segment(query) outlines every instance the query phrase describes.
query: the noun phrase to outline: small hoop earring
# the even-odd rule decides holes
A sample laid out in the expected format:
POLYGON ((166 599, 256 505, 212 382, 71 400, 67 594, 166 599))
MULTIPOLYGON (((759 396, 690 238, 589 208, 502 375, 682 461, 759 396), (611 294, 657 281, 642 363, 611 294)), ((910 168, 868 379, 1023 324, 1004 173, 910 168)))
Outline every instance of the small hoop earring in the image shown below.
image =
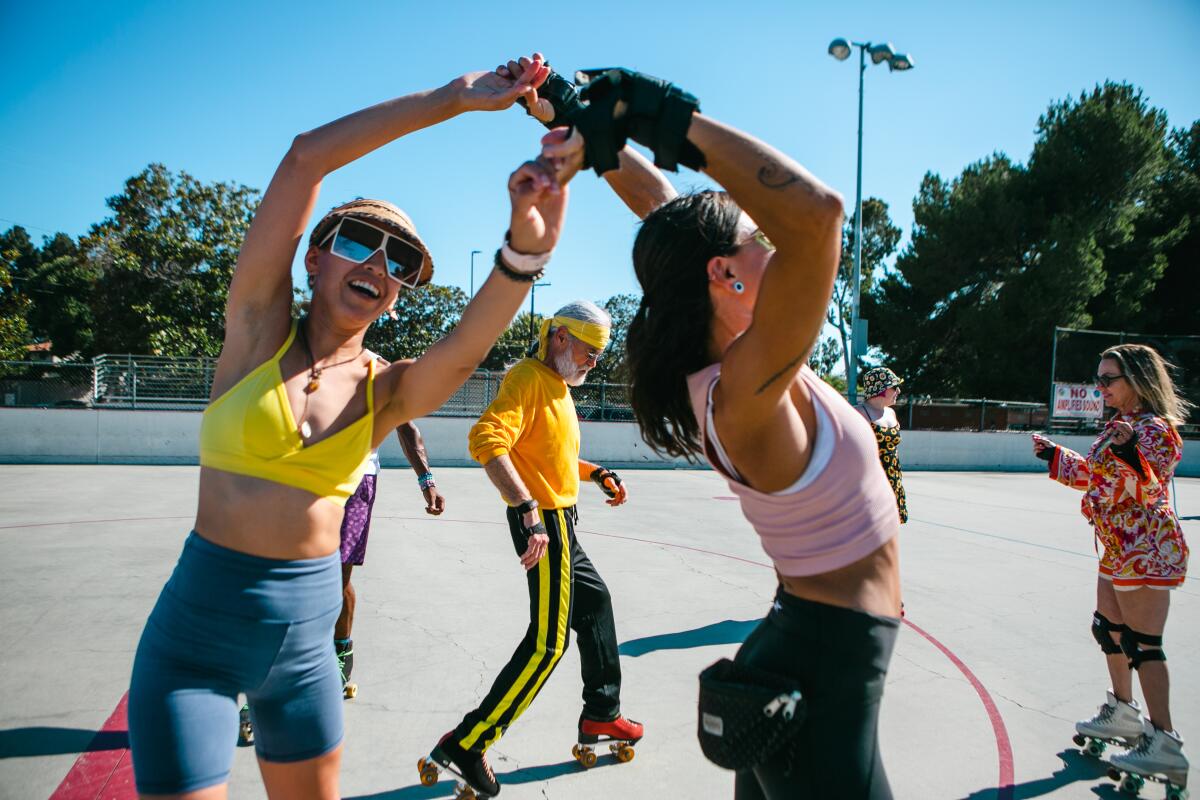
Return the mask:
POLYGON ((740 281, 736 281, 733 285, 734 292, 740 294, 744 293, 745 289, 744 284, 740 281))

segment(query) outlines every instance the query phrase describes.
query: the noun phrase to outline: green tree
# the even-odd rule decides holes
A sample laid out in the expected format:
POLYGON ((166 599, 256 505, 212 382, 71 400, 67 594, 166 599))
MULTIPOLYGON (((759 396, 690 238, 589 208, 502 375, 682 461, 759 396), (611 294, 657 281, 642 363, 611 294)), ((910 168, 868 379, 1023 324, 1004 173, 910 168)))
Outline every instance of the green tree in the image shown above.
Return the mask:
MULTIPOLYGON (((894 253, 902 232, 891 220, 887 203, 873 196, 863 201, 862 213, 863 221, 862 229, 863 241, 860 275, 861 294, 869 294, 874 287, 877 273, 883 270, 884 260, 894 253)), ((851 374, 849 359, 849 340, 852 317, 852 277, 855 242, 854 220, 852 216, 844 220, 841 258, 827 314, 827 322, 836 329, 840 345, 839 351, 846 374, 851 374)), ((831 352, 831 339, 817 345, 826 353, 831 352)), ((832 363, 827 369, 817 371, 824 376, 832 373, 832 363)), ((829 359, 819 360, 818 363, 826 363, 829 359)))
POLYGON ((24 358, 27 346, 34 341, 28 322, 28 316, 32 304, 24 288, 23 273, 36 258, 36 248, 30 240, 26 231, 21 226, 14 226, 0 235, 0 360, 19 360, 24 358))
POLYGON ((526 311, 520 313, 500 336, 480 368, 495 371, 502 371, 512 364, 526 355, 543 319, 542 315, 534 314, 531 324, 530 314, 526 311))
POLYGON ((93 315, 103 323, 97 326, 93 346, 96 351, 214 356, 219 353, 223 339, 225 305, 236 258, 259 201, 258 190, 230 183, 203 183, 184 172, 172 173, 160 164, 153 164, 126 181, 122 192, 106 201, 113 215, 94 226, 79 244, 84 258, 97 275, 92 301, 93 315))
POLYGON ((1151 332, 1186 335, 1200 333, 1200 282, 1197 278, 1196 268, 1200 263, 1200 120, 1188 128, 1174 130, 1170 137, 1167 165, 1161 183, 1163 197, 1158 209, 1163 222, 1186 221, 1186 229, 1166 247, 1166 265, 1161 278, 1144 304, 1148 313, 1145 321, 1137 329, 1151 332))
POLYGON ((599 304, 612 318, 609 344, 595 368, 590 371, 587 381, 593 383, 624 383, 629 380, 625 362, 626 352, 626 336, 629 325, 635 315, 641 300, 640 295, 630 294, 617 294, 599 304))
POLYGON ((455 328, 468 301, 465 292, 457 287, 430 284, 411 291, 400 291, 395 308, 395 318, 384 316, 369 329, 365 338, 365 346, 390 360, 397 360, 417 357, 455 328))
POLYGON ((1167 163, 1165 115, 1147 105, 1139 90, 1126 84, 1107 83, 1077 98, 1054 103, 1039 120, 1035 145, 1027 165, 1015 164, 1001 153, 970 165, 952 183, 927 173, 915 201, 913 238, 890 272, 864 302, 864 315, 872 319, 872 338, 888 354, 891 365, 906 377, 910 390, 922 393, 1041 399, 1049 376, 1051 332, 1054 326, 1086 327, 1096 321, 1115 326, 1141 313, 1165 266, 1164 251, 1182 235, 1181 224, 1163 216, 1160 180, 1167 163))

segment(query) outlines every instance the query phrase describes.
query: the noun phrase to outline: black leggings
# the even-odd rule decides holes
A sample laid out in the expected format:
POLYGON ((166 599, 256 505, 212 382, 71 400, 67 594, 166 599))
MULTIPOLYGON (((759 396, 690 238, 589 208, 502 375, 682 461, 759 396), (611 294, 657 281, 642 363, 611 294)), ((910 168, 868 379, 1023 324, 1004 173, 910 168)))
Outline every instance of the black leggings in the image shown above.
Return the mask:
POLYGON ((741 646, 735 661, 797 679, 808 704, 807 720, 793 743, 753 770, 736 773, 735 796, 737 800, 820 798, 843 798, 847 800, 890 800, 892 795, 879 752, 877 730, 879 708, 886 674, 901 620, 797 598, 779 589, 772 610, 741 646))

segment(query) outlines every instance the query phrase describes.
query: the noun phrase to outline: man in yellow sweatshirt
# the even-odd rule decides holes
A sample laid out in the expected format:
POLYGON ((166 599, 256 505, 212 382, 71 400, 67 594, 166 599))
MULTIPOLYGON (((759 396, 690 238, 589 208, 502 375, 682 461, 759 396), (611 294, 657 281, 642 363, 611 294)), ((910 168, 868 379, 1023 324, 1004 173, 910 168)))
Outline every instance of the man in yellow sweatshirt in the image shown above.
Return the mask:
POLYGON ((537 356, 521 360, 507 372, 492 403, 469 433, 469 448, 505 501, 512 542, 527 572, 531 618, 527 632, 481 704, 439 742, 430 757, 446 766, 451 761, 466 775, 488 778, 477 789, 494 796, 500 788, 483 755, 530 704, 568 647, 568 627, 577 633, 584 687, 576 757, 588 767, 595 762, 594 744, 611 740, 619 760, 633 758, 632 746, 643 736, 643 725, 623 718, 619 706, 621 673, 611 597, 606 586, 575 537, 576 504, 581 478, 597 482, 614 508, 625 502, 628 492, 615 472, 579 459, 580 439, 578 419, 569 388, 581 384, 608 344, 610 315, 588 301, 575 301, 542 323, 537 356))

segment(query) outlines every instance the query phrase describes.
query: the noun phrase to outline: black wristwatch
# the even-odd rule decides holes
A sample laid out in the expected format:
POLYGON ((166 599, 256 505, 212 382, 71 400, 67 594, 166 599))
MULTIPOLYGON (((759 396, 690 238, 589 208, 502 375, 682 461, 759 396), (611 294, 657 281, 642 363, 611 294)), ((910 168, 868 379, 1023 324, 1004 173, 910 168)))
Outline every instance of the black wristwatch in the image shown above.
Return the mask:
POLYGON ((530 499, 520 504, 515 507, 518 514, 523 516, 523 515, 539 508, 538 502, 534 499, 530 499))

